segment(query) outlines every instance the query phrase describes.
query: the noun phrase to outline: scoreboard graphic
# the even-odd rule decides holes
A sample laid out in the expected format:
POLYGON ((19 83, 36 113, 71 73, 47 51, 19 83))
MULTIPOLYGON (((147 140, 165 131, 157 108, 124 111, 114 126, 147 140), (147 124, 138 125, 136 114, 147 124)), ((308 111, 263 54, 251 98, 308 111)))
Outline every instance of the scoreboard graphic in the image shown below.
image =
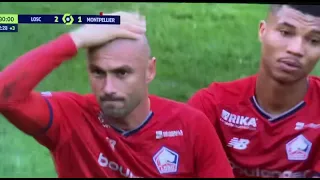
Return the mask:
POLYGON ((66 25, 79 24, 104 24, 113 25, 120 24, 120 16, 110 15, 105 15, 101 12, 100 15, 73 15, 66 13, 68 14, 54 14, 48 15, 38 14, 40 15, 34 14, 30 15, 24 14, 0 14, 0 32, 18 32, 18 25, 21 24, 62 24, 66 25))

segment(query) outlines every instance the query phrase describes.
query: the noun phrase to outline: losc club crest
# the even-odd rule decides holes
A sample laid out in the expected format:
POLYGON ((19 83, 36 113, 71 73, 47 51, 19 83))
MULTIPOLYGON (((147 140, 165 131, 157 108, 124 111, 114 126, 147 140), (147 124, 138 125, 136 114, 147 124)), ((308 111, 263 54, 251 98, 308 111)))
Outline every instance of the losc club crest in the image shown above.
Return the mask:
POLYGON ((163 147, 153 156, 153 160, 160 174, 173 173, 177 172, 178 168, 179 155, 175 152, 165 147, 163 147))
POLYGON ((308 157, 309 153, 311 149, 312 143, 302 135, 300 135, 298 136, 286 144, 286 148, 287 156, 288 160, 306 160, 308 157))

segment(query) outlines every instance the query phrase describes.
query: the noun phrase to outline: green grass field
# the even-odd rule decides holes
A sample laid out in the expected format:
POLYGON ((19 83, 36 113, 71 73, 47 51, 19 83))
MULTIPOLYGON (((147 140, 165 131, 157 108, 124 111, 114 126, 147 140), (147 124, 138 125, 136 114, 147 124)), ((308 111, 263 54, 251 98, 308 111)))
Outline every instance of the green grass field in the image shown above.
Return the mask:
MULTIPOLYGON (((138 10, 147 16, 148 30, 147 34, 151 45, 153 56, 157 57, 157 77, 152 83, 150 89, 151 93, 181 101, 185 101, 198 89, 206 86, 213 81, 228 81, 256 73, 259 63, 260 48, 257 33, 259 21, 265 17, 267 8, 265 5, 242 4, 211 4, 205 3, 199 4, 175 3, 108 3, 104 2, 94 3, 87 3, 0 3, 0 12, 18 14, 62 14, 66 13, 77 14, 97 14, 101 11, 110 12, 121 10, 128 10, 133 11, 138 10)), ((23 134, 1 117, 0 122, 0 177, 57 177, 50 155, 47 150, 38 144, 31 138, 23 134)), ((0 33, 0 54, 1 58, 0 67, 2 69, 22 54, 52 39, 76 26, 54 25, 36 25, 24 24, 19 26, 19 33, 0 33)), ((85 54, 81 52, 74 60, 64 64, 45 79, 36 89, 43 91, 70 90, 85 93, 90 91, 85 68, 85 54)))

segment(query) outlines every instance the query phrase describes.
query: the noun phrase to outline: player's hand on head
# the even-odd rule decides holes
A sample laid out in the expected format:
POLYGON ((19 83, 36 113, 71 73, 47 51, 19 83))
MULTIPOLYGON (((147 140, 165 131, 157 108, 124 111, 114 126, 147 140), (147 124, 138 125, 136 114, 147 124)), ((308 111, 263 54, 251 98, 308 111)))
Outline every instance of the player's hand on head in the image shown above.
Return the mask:
POLYGON ((140 37, 145 34, 146 30, 146 22, 145 17, 137 13, 122 12, 117 12, 109 14, 103 14, 106 15, 120 15, 120 25, 110 25, 106 24, 104 25, 100 25, 89 24, 81 26, 70 33, 71 37, 78 48, 86 48, 99 45, 107 42, 117 38, 123 38, 136 39, 140 37))
MULTIPOLYGON (((129 12, 131 13, 125 12, 117 12, 119 13, 114 13, 109 15, 120 15, 120 19, 121 23, 120 24, 120 28, 130 32, 136 33, 140 35, 145 33, 146 31, 146 21, 145 16, 140 15, 138 12, 129 12)), ((106 15, 108 15, 107 13, 106 15)))

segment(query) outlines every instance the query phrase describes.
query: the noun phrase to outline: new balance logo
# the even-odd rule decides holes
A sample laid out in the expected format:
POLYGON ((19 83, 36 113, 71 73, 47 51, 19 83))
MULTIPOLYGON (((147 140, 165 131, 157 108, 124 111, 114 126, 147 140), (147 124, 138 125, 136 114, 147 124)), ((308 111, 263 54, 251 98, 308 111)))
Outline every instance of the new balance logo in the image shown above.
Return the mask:
POLYGON ((109 144, 109 145, 114 152, 115 149, 116 141, 107 137, 106 138, 106 139, 109 144))
POLYGON ((243 139, 235 138, 236 137, 232 138, 229 142, 227 146, 231 147, 238 150, 245 150, 250 142, 248 139, 243 139))
POLYGON ((257 126, 257 118, 244 116, 233 114, 225 110, 222 110, 220 121, 224 122, 224 124, 228 126, 233 127, 244 129, 256 130, 257 126))

